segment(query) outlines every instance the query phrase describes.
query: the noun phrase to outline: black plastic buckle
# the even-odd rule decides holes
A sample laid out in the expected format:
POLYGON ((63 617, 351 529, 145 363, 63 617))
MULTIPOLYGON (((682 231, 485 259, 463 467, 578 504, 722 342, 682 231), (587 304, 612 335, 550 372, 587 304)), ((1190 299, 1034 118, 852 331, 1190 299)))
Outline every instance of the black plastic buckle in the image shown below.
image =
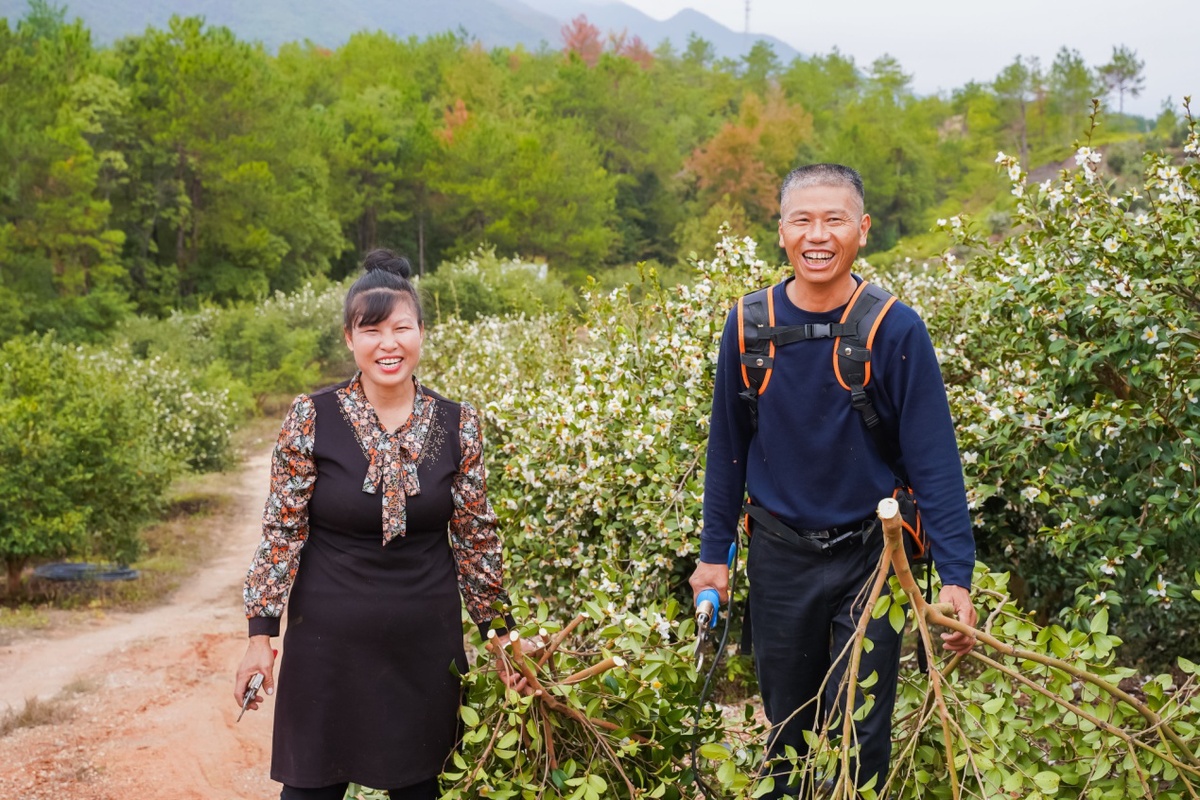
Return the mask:
POLYGON ((806 325, 806 336, 809 338, 832 338, 832 327, 831 323, 811 323, 806 325))

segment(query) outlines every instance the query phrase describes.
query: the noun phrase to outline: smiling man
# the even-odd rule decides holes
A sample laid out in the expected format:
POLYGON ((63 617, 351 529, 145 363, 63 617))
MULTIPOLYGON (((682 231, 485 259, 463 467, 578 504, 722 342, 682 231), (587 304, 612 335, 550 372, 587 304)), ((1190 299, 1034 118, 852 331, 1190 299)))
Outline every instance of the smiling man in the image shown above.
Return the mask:
MULTIPOLYGON (((755 664, 767 716, 773 725, 770 754, 778 759, 789 745, 802 755, 807 752, 804 733, 838 718, 840 686, 863 599, 882 552, 882 535, 873 512, 879 500, 905 484, 913 488, 943 585, 940 601, 952 603, 960 620, 974 626, 977 617, 969 595, 975 549, 953 424, 938 363, 925 325, 912 309, 896 301, 880 316, 869 349, 867 395, 880 423, 872 433, 835 369, 831 338, 863 283, 851 270, 871 227, 860 175, 842 165, 820 164, 797 168, 786 177, 781 190, 780 241, 794 274, 768 291, 776 330, 799 332, 773 346, 769 380, 751 388, 741 343, 747 339, 738 308, 729 314, 720 347, 707 458, 700 561, 690 581, 695 592, 714 587, 725 600, 729 583, 726 556, 744 509, 755 519, 747 566, 755 664)), ((890 762, 891 730, 901 639, 885 617, 871 622, 867 634, 872 646, 862 657, 860 679, 875 673, 870 711, 855 724, 857 785, 881 789, 890 762)), ((778 761, 774 797, 807 796, 812 787, 784 788, 790 766, 778 761)), ((942 634, 946 649, 966 653, 975 642, 961 633, 942 634)))

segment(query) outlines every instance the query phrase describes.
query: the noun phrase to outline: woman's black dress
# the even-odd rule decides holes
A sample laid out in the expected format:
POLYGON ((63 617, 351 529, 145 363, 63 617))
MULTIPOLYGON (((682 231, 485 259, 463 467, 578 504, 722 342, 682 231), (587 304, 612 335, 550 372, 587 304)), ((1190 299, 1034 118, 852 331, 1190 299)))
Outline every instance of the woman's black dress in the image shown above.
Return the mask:
POLYGON ((465 669, 457 561, 470 566, 472 546, 452 548, 447 529, 463 496, 455 480, 462 466, 461 406, 419 387, 434 408, 417 463, 418 495, 406 495, 404 532, 383 544, 385 480, 374 494, 363 489, 370 458, 345 409, 345 384, 310 395, 305 427, 294 425, 295 404, 276 452, 267 517, 288 476, 314 469, 307 501, 308 534, 281 544, 266 537, 252 568, 246 594, 252 634, 256 632, 256 597, 273 581, 286 584, 285 561, 293 560, 286 630, 277 688, 271 778, 290 786, 314 788, 350 781, 377 788, 400 788, 438 775, 457 741, 460 675, 465 669), (288 467, 288 447, 299 448, 308 459, 299 470, 288 467))

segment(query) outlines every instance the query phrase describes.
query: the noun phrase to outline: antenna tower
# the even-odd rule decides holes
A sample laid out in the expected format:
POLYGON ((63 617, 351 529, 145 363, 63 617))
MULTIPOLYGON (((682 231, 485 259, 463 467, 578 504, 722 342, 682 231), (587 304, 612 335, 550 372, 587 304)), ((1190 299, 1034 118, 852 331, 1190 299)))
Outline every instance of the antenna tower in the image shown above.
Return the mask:
POLYGON ((750 24, 751 4, 751 0, 745 0, 745 34, 748 38, 750 34, 750 24))

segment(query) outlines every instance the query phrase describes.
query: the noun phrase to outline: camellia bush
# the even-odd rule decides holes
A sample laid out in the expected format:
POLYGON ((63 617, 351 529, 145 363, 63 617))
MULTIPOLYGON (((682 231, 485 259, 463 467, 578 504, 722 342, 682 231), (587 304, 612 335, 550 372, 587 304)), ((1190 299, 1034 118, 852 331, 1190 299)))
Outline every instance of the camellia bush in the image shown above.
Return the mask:
POLYGON ((982 241, 970 219, 954 218, 942 222, 970 258, 963 264, 948 256, 932 322, 945 346, 941 354, 960 431, 959 439, 983 552, 992 563, 1010 563, 1026 603, 1042 610, 1042 619, 1064 616, 1069 623, 1104 608, 1133 656, 1160 667, 1179 655, 1195 655, 1200 628, 1200 607, 1188 601, 1200 564, 1195 535, 1200 519, 1196 490, 1200 459, 1200 263, 1196 243, 1200 234, 1200 172, 1196 129, 1193 121, 1181 163, 1159 154, 1146 157, 1144 182, 1120 194, 1110 193, 1100 152, 1085 145, 1077 151, 1075 168, 1041 184, 1029 185, 1020 164, 1003 153, 996 159, 1013 181, 1015 233, 998 245, 982 241))
POLYGON ((172 478, 186 468, 207 469, 226 463, 237 410, 225 391, 201 388, 195 376, 157 360, 137 361, 121 351, 67 346, 48 336, 14 338, 0 347, 0 482, 0 558, 6 565, 9 591, 18 588, 22 568, 31 561, 76 557, 109 559, 126 564, 141 552, 140 527, 161 507, 163 495, 172 478))
POLYGON ((424 379, 436 390, 477 403, 489 428, 490 497, 504 519, 508 554, 525 596, 541 601, 571 601, 582 591, 597 591, 619 598, 622 605, 671 596, 695 562, 702 495, 702 473, 716 351, 726 309, 736 297, 783 274, 755 257, 752 243, 725 239, 694 285, 653 289, 640 296, 629 290, 586 295, 582 317, 563 315, 485 319, 473 324, 448 319, 430 332, 430 352, 423 363, 424 379))
MULTIPOLYGON (((1095 150, 1080 149, 1077 167, 1044 184, 1027 187, 1021 167, 1002 157, 1019 199, 1012 236, 995 243, 978 236, 965 216, 945 221, 957 244, 943 260, 875 275, 866 263, 859 270, 919 309, 929 322, 947 377, 981 553, 1008 572, 975 571, 980 644, 967 661, 937 656, 931 677, 906 670, 898 703, 894 768, 887 787, 869 787, 864 797, 1183 798, 1200 792, 1197 665, 1183 656, 1200 612, 1190 589, 1200 556, 1188 538, 1195 525, 1195 396, 1200 391, 1195 335, 1196 137, 1193 130, 1182 162, 1150 156, 1142 188, 1110 197, 1095 150)), ((690 598, 684 583, 696 557, 710 395, 719 333, 735 297, 787 274, 757 258, 752 242, 724 239, 690 285, 588 295, 581 315, 445 320, 432 330, 421 378, 437 391, 478 404, 487 422, 490 494, 503 522, 513 593, 531 608, 522 636, 565 628, 586 602, 602 602, 607 617, 568 648, 574 659, 552 673, 560 679, 620 653, 622 660, 565 692, 548 676, 545 691, 588 719, 492 687, 494 676, 472 673, 467 749, 445 774, 447 791, 505 797, 698 796, 688 783, 694 767, 711 776, 715 797, 753 797, 767 790, 760 777, 763 729, 735 714, 732 721, 689 712, 670 720, 640 699, 648 658, 631 657, 630 636, 644 657, 673 652, 678 667, 659 688, 681 710, 698 689, 697 676, 686 668, 690 598), (619 647, 604 631, 623 619, 633 620, 619 647), (700 748, 696 762, 675 747, 691 735, 700 748), (558 741, 590 743, 565 757, 558 741), (673 599, 683 613, 662 614, 673 599)), ((871 607, 897 624, 954 624, 893 580, 871 607)), ((836 775, 854 740, 839 727, 814 736, 814 754, 796 767, 817 776, 836 775)))
POLYGON ((137 529, 155 510, 172 474, 168 453, 157 448, 144 398, 123 389, 109 370, 98 368, 82 352, 57 343, 49 336, 9 340, 0 351, 0 476, 0 558, 6 563, 9 592, 18 588, 22 567, 31 560, 95 554, 127 563, 138 555, 137 529))
POLYGON ((470 255, 440 264, 431 274, 415 278, 422 296, 427 325, 434 325, 444 318, 452 317, 469 322, 487 316, 502 316, 519 314, 536 315, 563 309, 572 305, 573 295, 562 283, 551 276, 546 263, 530 263, 518 258, 505 259, 497 256, 494 248, 483 247, 470 255))
POLYGON ((138 318, 125 321, 117 331, 116 340, 127 345, 133 356, 150 361, 157 357, 170 364, 210 375, 212 383, 225 383, 236 398, 305 391, 320 384, 323 374, 339 371, 348 360, 341 330, 342 302, 347 288, 341 284, 308 284, 292 294, 276 293, 260 301, 221 308, 212 306, 193 311, 176 311, 164 319, 138 318))

